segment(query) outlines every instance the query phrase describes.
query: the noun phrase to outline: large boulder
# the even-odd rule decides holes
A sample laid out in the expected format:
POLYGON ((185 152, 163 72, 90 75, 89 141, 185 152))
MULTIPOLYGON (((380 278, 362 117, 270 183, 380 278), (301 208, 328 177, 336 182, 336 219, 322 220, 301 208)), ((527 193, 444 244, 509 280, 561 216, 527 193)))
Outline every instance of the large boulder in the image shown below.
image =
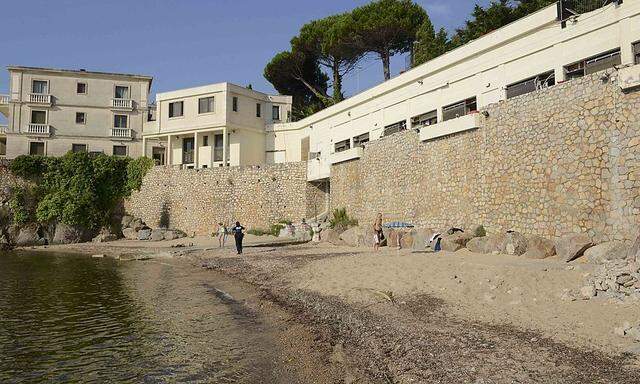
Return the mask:
POLYGON ((139 231, 145 227, 146 226, 144 222, 140 219, 138 218, 133 220, 132 220, 129 226, 129 228, 131 228, 135 231, 139 231))
POLYGON ((339 238, 347 245, 352 247, 356 247, 362 244, 364 240, 362 232, 363 232, 362 228, 355 226, 357 227, 352 227, 346 230, 339 235, 339 238))
POLYGON ((522 234, 518 232, 513 231, 506 234, 501 248, 501 252, 505 254, 518 256, 522 255, 526 252, 527 248, 527 241, 526 237, 522 234))
POLYGON ((121 228, 129 228, 134 219, 133 217, 128 215, 124 215, 121 220, 121 228))
POLYGON ((613 260, 626 259, 629 251, 629 246, 625 243, 621 241, 609 241, 589 248, 584 252, 584 256, 592 263, 599 264, 613 260))
POLYGON ((627 259, 631 262, 639 262, 640 264, 640 233, 629 250, 627 254, 627 259))
POLYGON ((390 229, 387 234, 383 232, 385 236, 386 240, 386 244, 390 247, 401 248, 401 243, 402 235, 403 235, 401 231, 396 229, 390 229))
POLYGON ((412 243, 412 247, 411 245, 412 250, 417 251, 425 251, 428 245, 430 239, 435 232, 431 229, 423 229, 419 228, 411 231, 412 243))
POLYGON ((91 238, 89 231, 83 228, 62 223, 58 223, 55 228, 55 230, 52 242, 54 244, 72 244, 87 241, 91 238))
POLYGON ((156 228, 151 231, 151 234, 149 238, 152 241, 161 241, 165 239, 166 229, 160 228, 156 228))
POLYGON ((469 241, 473 238, 473 234, 465 232, 455 232, 455 233, 448 235, 443 236, 440 244, 443 251, 447 251, 454 252, 461 249, 465 247, 469 241))
POLYGON ((505 236, 501 234, 497 235, 489 235, 481 237, 475 237, 467 242, 466 246, 471 252, 484 254, 497 253, 501 252, 502 245, 505 239, 505 236))
POLYGON ((124 228, 122 231, 124 237, 129 240, 137 240, 138 238, 138 231, 134 230, 135 229, 128 227, 130 228, 124 228))
POLYGON ((152 229, 148 227, 144 227, 138 231, 137 236, 138 240, 149 240, 151 239, 152 229))
POLYGON ((551 240, 538 236, 531 236, 527 238, 527 247, 526 251, 523 255, 524 257, 534 259, 544 259, 552 256, 556 254, 555 247, 555 243, 551 240))
POLYGON ((413 245, 416 240, 416 231, 412 229, 413 230, 410 230, 404 231, 400 240, 401 247, 407 249, 413 249, 413 245))
POLYGON ((103 227, 98 234, 92 240, 92 242, 100 243, 101 242, 108 242, 117 240, 119 238, 117 234, 113 232, 110 228, 104 227, 103 227))
POLYGON ((16 246, 23 246, 44 245, 45 241, 40 234, 41 230, 39 226, 35 224, 30 224, 23 227, 20 227, 15 238, 14 242, 16 246))
POLYGON ((567 262, 569 262, 583 255, 586 250, 594 245, 589 237, 586 233, 572 233, 563 236, 556 240, 556 252, 559 257, 567 262))
POLYGON ((279 237, 285 237, 289 238, 294 236, 296 232, 295 227, 291 225, 284 225, 284 227, 280 229, 278 236, 279 237))
POLYGON ((186 235, 185 233, 179 230, 175 229, 169 229, 165 231, 164 235, 164 239, 167 240, 172 240, 185 237, 186 235))
POLYGON ((344 245, 345 243, 340 238, 340 233, 337 231, 331 228, 327 228, 322 231, 320 235, 321 237, 321 241, 330 243, 334 245, 344 245))

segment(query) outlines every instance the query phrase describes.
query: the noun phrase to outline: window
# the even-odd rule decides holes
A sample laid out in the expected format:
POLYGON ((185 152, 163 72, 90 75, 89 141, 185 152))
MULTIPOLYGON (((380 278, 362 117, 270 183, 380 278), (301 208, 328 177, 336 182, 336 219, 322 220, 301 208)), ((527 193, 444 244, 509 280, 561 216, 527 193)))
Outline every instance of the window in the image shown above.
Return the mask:
POLYGON ((210 136, 203 136, 203 146, 208 146, 208 137, 210 136))
POLYGON ((238 112, 238 97, 235 97, 235 95, 232 99, 232 109, 234 112, 238 112))
POLYGON ((179 117, 183 116, 183 101, 178 101, 180 102, 175 102, 169 103, 169 118, 179 117))
POLYGON ((114 115, 114 128, 127 128, 128 126, 128 116, 126 115, 114 115))
POLYGON ((335 143, 335 153, 341 152, 350 149, 350 139, 348 139, 335 143))
POLYGON ((280 106, 274 106, 276 105, 272 106, 272 120, 279 121, 280 119, 280 106))
POLYGON ((32 85, 32 93, 37 94, 48 94, 48 83, 47 81, 37 80, 33 80, 32 85))
POLYGON ((620 48, 615 50, 611 51, 565 66, 565 79, 569 80, 582 77, 603 70, 616 66, 621 64, 620 48))
POLYGON ((46 111, 32 110, 31 113, 31 123, 34 124, 46 124, 47 116, 47 115, 46 111))
POLYGON ((431 111, 411 118, 411 124, 412 128, 418 128, 426 126, 433 125, 438 123, 437 110, 431 111))
POLYGON ((217 162, 223 161, 223 150, 224 152, 223 134, 218 134, 214 135, 214 161, 217 162))
POLYGON ((258 103, 256 105, 256 117, 261 117, 261 105, 262 104, 258 103))
POLYGON ((198 99, 198 112, 199 114, 208 113, 214 112, 214 97, 207 97, 203 98, 198 99))
POLYGON ((115 86, 114 98, 119 99, 129 99, 129 87, 127 86, 115 86))
POLYGON ((84 125, 86 122, 86 114, 83 112, 76 112, 76 116, 75 121, 76 119, 76 124, 80 124, 84 125))
POLYGON ((634 63, 636 64, 640 64, 640 41, 635 43, 634 42, 633 47, 634 63))
POLYGON ((77 94, 87 94, 87 85, 86 83, 78 82, 77 85, 77 94))
POLYGON ((123 145, 114 145, 113 148, 113 155, 116 156, 123 156, 121 157, 127 156, 127 147, 123 145))
POLYGON ((368 142, 369 140, 369 132, 353 137, 353 144, 354 148, 359 146, 362 147, 364 143, 368 142))
POLYGON ((400 131, 406 130, 406 120, 403 120, 396 123, 386 126, 385 127, 383 133, 384 137, 400 131))
POLYGON ((477 107, 476 96, 463 101, 443 107, 443 121, 445 121, 463 116, 468 114, 473 111, 477 111, 477 107))
POLYGON ((44 156, 45 154, 45 146, 44 142, 30 142, 29 153, 31 155, 35 155, 44 156))
POLYGON ((506 93, 507 100, 508 99, 525 94, 538 90, 547 88, 551 86, 555 85, 555 75, 553 71, 551 71, 507 86, 506 93))
POLYGON ((87 152, 87 145, 85 144, 72 144, 72 149, 70 150, 74 153, 85 152, 87 152))

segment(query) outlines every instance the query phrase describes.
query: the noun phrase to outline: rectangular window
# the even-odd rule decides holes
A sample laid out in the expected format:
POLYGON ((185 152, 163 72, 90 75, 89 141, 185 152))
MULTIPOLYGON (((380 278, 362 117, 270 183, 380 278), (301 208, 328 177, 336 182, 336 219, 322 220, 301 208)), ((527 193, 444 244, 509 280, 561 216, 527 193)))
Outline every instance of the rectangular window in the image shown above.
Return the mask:
POLYGON ((30 142, 29 150, 29 154, 31 155, 35 155, 44 156, 45 154, 45 144, 42 142, 30 142))
POLYGON ((203 136, 203 146, 208 146, 208 140, 209 136, 203 136))
POLYGON ((214 135, 214 161, 217 162, 223 161, 223 150, 224 152, 223 134, 218 134, 214 135))
POLYGON ((506 93, 507 100, 508 99, 542 89, 545 89, 554 85, 555 85, 555 75, 553 71, 550 71, 545 73, 507 86, 506 93))
POLYGON ((640 64, 640 41, 635 43, 634 42, 633 47, 634 63, 636 64, 640 64))
POLYGON ((86 122, 86 116, 84 112, 76 112, 76 116, 75 121, 76 119, 76 124, 80 124, 84 125, 86 122))
POLYGON ((621 60, 620 49, 616 49, 602 54, 573 63, 569 65, 565 66, 565 79, 568 80, 574 79, 616 66, 621 64, 621 60))
POLYGON ((214 97, 206 97, 204 98, 200 98, 199 101, 198 108, 198 112, 199 114, 208 113, 214 112, 214 97))
POLYGON ((336 153, 344 151, 350 149, 350 139, 348 139, 335 143, 335 150, 334 152, 336 153))
POLYGON ((114 128, 127 128, 128 126, 128 116, 126 115, 114 115, 114 128))
POLYGON ((415 116, 411 118, 411 124, 412 128, 418 128, 431 125, 437 124, 438 120, 437 115, 437 110, 435 110, 419 115, 415 116))
POLYGON ((272 106, 272 120, 277 121, 281 120, 280 119, 280 106, 274 106, 276 105, 272 106))
POLYGON ((169 118, 179 117, 183 116, 183 105, 184 105, 183 101, 178 101, 180 102, 175 102, 169 103, 169 118))
POLYGON ((354 148, 357 147, 362 147, 364 144, 365 143, 369 141, 369 134, 368 132, 363 134, 353 137, 353 144, 354 148))
POLYGON ((119 99, 129 99, 129 87, 127 86, 115 86, 114 98, 119 99))
POLYGON ((261 105, 262 104, 258 103, 256 105, 256 117, 261 117, 261 105))
POLYGON ((33 80, 32 85, 32 93, 37 94, 48 94, 48 82, 46 81, 37 80, 33 80))
POLYGON ((384 127, 383 136, 387 136, 401 131, 406 130, 406 120, 403 120, 398 122, 384 127))
POLYGON ((87 85, 86 83, 78 82, 77 85, 77 94, 87 94, 87 85))
POLYGON ((443 107, 443 121, 445 121, 464 116, 470 113, 470 112, 477 111, 477 106, 476 97, 474 97, 466 100, 443 107))
POLYGON ((238 97, 235 97, 235 95, 232 99, 232 109, 234 112, 238 112, 238 97))
POLYGON ((113 155, 116 156, 123 156, 121 157, 127 156, 127 147, 122 145, 114 145, 113 148, 113 155))
POLYGON ((75 153, 82 152, 87 152, 87 145, 85 144, 72 144, 72 148, 71 151, 75 153))
POLYGON ((46 111, 31 110, 31 123, 34 124, 46 124, 47 116, 47 115, 46 111))

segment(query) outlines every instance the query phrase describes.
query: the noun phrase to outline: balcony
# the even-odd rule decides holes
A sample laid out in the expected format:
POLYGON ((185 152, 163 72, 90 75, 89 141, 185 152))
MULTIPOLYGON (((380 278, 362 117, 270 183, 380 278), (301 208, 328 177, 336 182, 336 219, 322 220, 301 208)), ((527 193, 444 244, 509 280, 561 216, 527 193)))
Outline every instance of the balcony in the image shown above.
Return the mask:
POLYGON ((640 88, 640 64, 636 65, 630 66, 619 69, 618 74, 619 79, 618 83, 623 91, 629 91, 640 88))
POLYGON ((50 136, 50 125, 46 124, 42 124, 30 123, 27 128, 27 134, 31 136, 37 136, 46 137, 50 136))
POLYGON ((9 109, 9 96, 7 95, 0 95, 0 114, 5 115, 3 116, 8 117, 9 109))
POLYGON ((310 159, 307 163, 307 180, 310 181, 325 179, 330 177, 330 164, 322 159, 317 158, 315 159, 310 159))
POLYGON ((126 128, 112 128, 110 133, 110 137, 113 139, 122 140, 132 140, 133 136, 132 129, 126 128))
POLYGON ((461 132, 479 128, 482 127, 483 117, 480 113, 474 112, 469 114, 456 118, 420 128, 419 136, 421 141, 425 141, 461 132))
POLYGON ((363 155, 364 150, 362 146, 359 146, 331 154, 330 160, 332 165, 335 164, 347 161, 358 159, 363 155))
POLYGON ((0 135, 6 135, 6 134, 8 130, 8 129, 7 125, 0 125, 0 135))
POLYGON ((134 104, 132 99, 111 98, 111 109, 116 110, 125 110, 129 111, 133 110, 134 104))
POLYGON ((30 93, 29 96, 29 101, 27 101, 31 104, 42 105, 46 105, 50 106, 52 103, 52 96, 49 94, 44 94, 30 93))

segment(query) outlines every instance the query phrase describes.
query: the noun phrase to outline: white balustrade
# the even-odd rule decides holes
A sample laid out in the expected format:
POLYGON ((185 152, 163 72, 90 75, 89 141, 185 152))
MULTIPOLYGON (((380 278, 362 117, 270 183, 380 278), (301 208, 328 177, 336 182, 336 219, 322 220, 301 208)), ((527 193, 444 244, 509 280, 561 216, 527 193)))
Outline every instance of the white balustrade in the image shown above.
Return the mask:
POLYGON ((0 95, 0 104, 8 104, 9 102, 9 96, 7 95, 0 95))
POLYGON ((131 99, 127 99, 113 98, 112 101, 111 107, 115 109, 133 109, 133 100, 131 99))
POLYGON ((131 139, 132 137, 132 130, 128 128, 112 128, 111 131, 111 137, 116 138, 120 138, 131 139))
POLYGON ((47 124, 40 124, 30 123, 27 130, 28 134, 41 135, 50 135, 50 126, 47 124))
POLYGON ((51 104, 51 95, 49 94, 36 94, 33 93, 29 94, 29 102, 35 104, 51 104))

